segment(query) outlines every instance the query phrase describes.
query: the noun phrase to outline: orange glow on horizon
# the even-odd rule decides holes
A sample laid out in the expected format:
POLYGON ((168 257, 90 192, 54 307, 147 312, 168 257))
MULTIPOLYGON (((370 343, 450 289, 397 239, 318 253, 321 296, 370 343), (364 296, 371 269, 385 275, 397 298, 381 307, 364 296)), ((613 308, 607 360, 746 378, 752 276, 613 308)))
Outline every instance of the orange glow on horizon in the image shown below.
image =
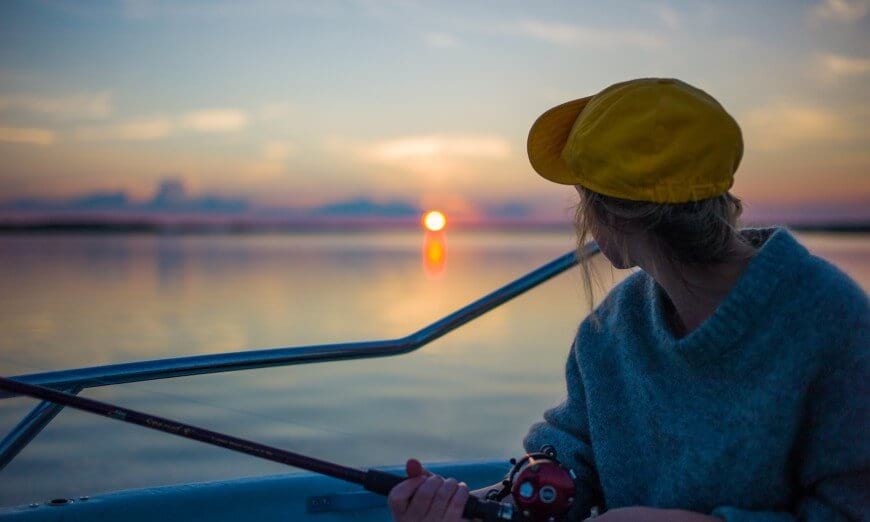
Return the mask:
POLYGON ((423 225, 428 231, 437 232, 443 230, 446 225, 446 216, 442 212, 435 210, 426 213, 423 217, 423 225))

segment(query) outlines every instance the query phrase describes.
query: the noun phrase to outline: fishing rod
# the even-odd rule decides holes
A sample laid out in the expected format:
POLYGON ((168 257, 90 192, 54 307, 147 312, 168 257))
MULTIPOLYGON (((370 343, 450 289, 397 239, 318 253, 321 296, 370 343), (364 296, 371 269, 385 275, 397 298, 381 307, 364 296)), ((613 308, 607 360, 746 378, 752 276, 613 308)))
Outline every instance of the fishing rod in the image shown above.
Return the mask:
MULTIPOLYGON (((366 470, 345 466, 150 414, 40 386, 0 377, 0 390, 25 395, 98 415, 148 428, 325 475, 362 486, 366 490, 385 496, 397 485, 407 478, 374 469, 366 470)), ((518 463, 503 484, 500 496, 489 495, 487 500, 469 496, 462 517, 469 519, 478 518, 487 522, 508 521, 555 520, 566 512, 574 498, 574 474, 555 461, 555 452, 550 449, 545 453, 528 455, 518 463), (505 491, 512 492, 519 509, 509 502, 499 502, 508 495, 505 491)))

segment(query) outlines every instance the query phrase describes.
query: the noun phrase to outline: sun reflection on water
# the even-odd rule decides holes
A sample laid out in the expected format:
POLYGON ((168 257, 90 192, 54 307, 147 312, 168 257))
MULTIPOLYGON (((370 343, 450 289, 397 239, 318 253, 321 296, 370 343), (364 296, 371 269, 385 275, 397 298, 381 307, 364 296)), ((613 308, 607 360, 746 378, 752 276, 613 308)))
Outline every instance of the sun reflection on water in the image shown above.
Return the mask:
POLYGON ((442 232, 435 232, 427 231, 424 236, 422 256, 424 270, 427 276, 434 277, 442 275, 446 269, 447 253, 446 234, 442 232))

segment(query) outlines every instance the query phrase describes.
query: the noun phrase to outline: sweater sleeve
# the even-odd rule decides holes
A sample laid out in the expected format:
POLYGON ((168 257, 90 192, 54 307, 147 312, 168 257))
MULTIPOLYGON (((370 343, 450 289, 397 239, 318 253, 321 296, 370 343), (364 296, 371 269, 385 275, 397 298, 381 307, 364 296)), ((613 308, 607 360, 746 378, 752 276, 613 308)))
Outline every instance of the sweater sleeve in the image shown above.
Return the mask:
POLYGON ((585 393, 578 365, 574 346, 572 346, 566 367, 567 397, 562 403, 544 413, 544 421, 534 424, 525 438, 523 443, 527 452, 538 452, 546 444, 556 449, 558 459, 576 473, 580 485, 573 512, 585 519, 592 507, 601 505, 601 489, 594 463, 589 434, 585 393))
POLYGON ((790 512, 760 512, 725 506, 717 508, 712 514, 731 522, 781 522, 802 521, 811 522, 870 521, 870 402, 870 346, 868 342, 868 319, 865 306, 865 316, 856 324, 842 325, 851 329, 850 341, 842 348, 846 356, 839 361, 826 367, 809 388, 807 405, 802 434, 797 443, 794 460, 797 476, 801 491, 790 512))

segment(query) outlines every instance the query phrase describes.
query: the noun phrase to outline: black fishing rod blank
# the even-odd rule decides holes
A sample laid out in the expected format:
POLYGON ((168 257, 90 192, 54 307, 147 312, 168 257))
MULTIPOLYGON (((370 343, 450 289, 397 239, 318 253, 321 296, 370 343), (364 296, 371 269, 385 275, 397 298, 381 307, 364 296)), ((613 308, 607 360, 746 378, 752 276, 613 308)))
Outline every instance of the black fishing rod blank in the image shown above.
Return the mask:
MULTIPOLYGON (((374 469, 364 470, 345 466, 187 424, 103 402, 65 393, 50 388, 24 383, 0 376, 0 390, 28 396, 102 416, 190 439, 264 459, 292 466, 360 485, 370 492, 385 495, 406 478, 374 469)), ((511 504, 479 499, 470 495, 463 512, 463 518, 479 518, 487 521, 510 520, 523 520, 523 513, 515 512, 511 504)))

